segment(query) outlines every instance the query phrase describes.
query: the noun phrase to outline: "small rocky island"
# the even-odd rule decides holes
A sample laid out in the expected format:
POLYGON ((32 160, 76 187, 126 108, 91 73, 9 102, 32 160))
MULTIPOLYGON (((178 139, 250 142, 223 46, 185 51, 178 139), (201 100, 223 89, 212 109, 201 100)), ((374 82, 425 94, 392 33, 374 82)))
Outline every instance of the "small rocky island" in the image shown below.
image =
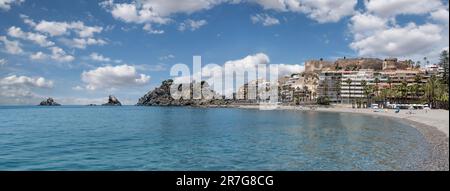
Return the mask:
POLYGON ((137 104, 139 106, 225 106, 230 104, 233 102, 230 100, 226 100, 209 88, 209 84, 203 81, 201 83, 175 84, 173 80, 169 79, 162 82, 161 86, 149 92, 141 98, 139 100, 137 104), (187 87, 191 89, 185 92, 189 95, 181 95, 183 94, 172 96, 171 93, 171 88, 177 88, 181 92, 182 89, 187 87), (192 92, 194 86, 198 86, 201 87, 201 95, 197 95, 198 97, 201 96, 201 99, 191 99, 196 96, 192 92), (172 97, 179 97, 179 99, 175 99, 172 97), (207 97, 210 99, 205 99, 207 97))
POLYGON ((61 104, 55 102, 53 98, 48 98, 48 99, 43 101, 38 105, 41 106, 61 106, 61 104))
POLYGON ((121 102, 114 96, 112 95, 110 95, 107 103, 101 105, 104 106, 122 106, 121 102))

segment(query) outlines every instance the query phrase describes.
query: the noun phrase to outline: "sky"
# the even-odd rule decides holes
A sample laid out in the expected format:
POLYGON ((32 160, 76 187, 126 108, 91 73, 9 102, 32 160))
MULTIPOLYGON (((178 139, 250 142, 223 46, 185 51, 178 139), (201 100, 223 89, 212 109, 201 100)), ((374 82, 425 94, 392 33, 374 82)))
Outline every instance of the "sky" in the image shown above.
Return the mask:
POLYGON ((255 64, 281 64, 284 74, 302 71, 305 61, 312 59, 332 60, 344 57, 376 57, 380 58, 395 57, 422 61, 424 56, 433 63, 437 61, 439 53, 449 47, 449 15, 448 1, 436 0, 224 0, 137 0, 133 1, 103 0, 0 0, 0 105, 36 104, 46 97, 53 97, 61 104, 80 105, 105 102, 109 94, 113 94, 126 104, 135 104, 140 97, 160 84, 162 80, 170 78, 170 68, 176 64, 192 65, 193 55, 202 56, 202 64, 232 65, 238 68, 255 64))

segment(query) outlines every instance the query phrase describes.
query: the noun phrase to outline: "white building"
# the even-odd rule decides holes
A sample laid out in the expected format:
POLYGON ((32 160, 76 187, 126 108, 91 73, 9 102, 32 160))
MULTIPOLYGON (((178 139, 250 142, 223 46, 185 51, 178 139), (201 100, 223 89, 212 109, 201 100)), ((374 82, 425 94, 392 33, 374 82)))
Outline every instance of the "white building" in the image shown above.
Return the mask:
POLYGON ((337 103, 341 101, 341 97, 340 95, 341 93, 338 87, 342 82, 342 71, 322 71, 319 76, 318 97, 328 97, 331 102, 337 103))
POLYGON ((436 64, 430 64, 432 65, 428 65, 421 69, 424 73, 430 76, 432 75, 441 76, 444 72, 444 68, 443 68, 436 64))
MULTIPOLYGON (((353 100, 366 98, 366 96, 364 92, 364 87, 362 83, 364 81, 365 81, 367 86, 370 85, 375 85, 375 79, 373 70, 362 70, 358 71, 343 71, 342 73, 341 84, 341 97, 343 102, 351 103, 353 100), (351 83, 349 84, 348 82, 349 78, 351 83)), ((378 77, 378 79, 381 83, 386 81, 386 79, 381 77, 378 77)))

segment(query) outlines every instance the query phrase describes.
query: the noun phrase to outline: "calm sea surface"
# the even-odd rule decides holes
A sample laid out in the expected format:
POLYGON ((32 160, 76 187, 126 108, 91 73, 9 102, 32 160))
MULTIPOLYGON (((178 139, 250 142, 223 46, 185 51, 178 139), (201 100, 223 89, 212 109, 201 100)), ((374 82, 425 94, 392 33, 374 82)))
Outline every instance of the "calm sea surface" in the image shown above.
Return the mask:
POLYGON ((429 155, 429 146, 418 131, 404 123, 386 118, 333 113, 282 111, 261 111, 257 110, 139 107, 130 106, 120 107, 56 107, 0 106, 0 170, 407 170, 414 169, 416 164, 429 155))

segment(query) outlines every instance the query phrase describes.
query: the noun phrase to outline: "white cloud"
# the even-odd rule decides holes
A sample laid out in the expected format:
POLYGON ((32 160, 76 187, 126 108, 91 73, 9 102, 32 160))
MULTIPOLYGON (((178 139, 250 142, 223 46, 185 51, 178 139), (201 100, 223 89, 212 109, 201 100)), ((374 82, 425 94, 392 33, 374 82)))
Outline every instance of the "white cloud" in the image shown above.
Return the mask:
POLYGON ((85 26, 83 22, 79 21, 77 22, 72 22, 70 26, 70 28, 74 29, 78 36, 82 38, 86 38, 93 37, 95 33, 101 33, 103 30, 103 28, 98 26, 85 26))
POLYGON ((7 64, 9 62, 5 59, 0 59, 0 66, 3 66, 7 64))
POLYGON ((370 14, 364 13, 366 14, 356 13, 350 20, 350 29, 352 33, 353 33, 356 40, 360 40, 362 38, 372 35, 377 32, 384 30, 387 28, 387 20, 370 14))
POLYGON ((28 40, 33 42, 43 47, 53 46, 55 43, 47 39, 47 36, 41 34, 29 32, 23 32, 21 28, 13 26, 8 29, 8 34, 9 36, 25 40, 28 40))
POLYGON ((52 53, 50 56, 50 58, 58 62, 70 62, 74 60, 75 58, 71 55, 67 54, 64 50, 58 47, 50 47, 50 49, 52 53))
POLYGON ((117 60, 119 59, 114 60, 108 57, 106 57, 98 53, 94 52, 89 55, 89 59, 94 61, 101 62, 113 62, 119 64, 123 62, 122 60, 117 60))
POLYGON ((30 55, 30 59, 35 61, 38 60, 44 60, 48 58, 48 57, 49 56, 44 53, 40 51, 35 53, 30 55))
POLYGON ((420 14, 426 14, 442 6, 441 0, 384 0, 365 0, 365 4, 366 8, 369 12, 373 13, 381 17, 392 17, 397 15, 420 14))
POLYGON ((367 12, 363 13, 357 13, 351 18, 349 26, 350 31, 353 36, 353 41, 349 46, 361 56, 394 57, 413 59, 417 59, 426 56, 436 59, 438 54, 444 47, 448 47, 448 8, 442 5, 441 1, 437 0, 428 1, 414 0, 379 0, 375 1, 365 1, 365 4, 367 12), (419 24, 412 22, 403 25, 397 24, 396 15, 430 15, 424 24, 419 24))
POLYGON ((119 66, 110 66, 100 67, 93 70, 82 72, 81 77, 82 81, 86 84, 85 88, 89 90, 106 89, 113 89, 117 88, 135 86, 139 86, 147 84, 151 77, 144 74, 138 74, 136 69, 134 66, 124 65, 119 66))
POLYGON ((212 8, 216 5, 227 1, 225 0, 185 0, 181 1, 177 0, 140 0, 134 1, 130 3, 115 3, 111 0, 108 0, 100 3, 101 6, 111 12, 112 16, 117 19, 121 20, 128 23, 138 23, 142 24, 147 23, 151 23, 166 24, 172 20, 169 17, 173 14, 180 13, 184 13, 189 14, 198 11, 212 8))
POLYGON ((280 24, 280 21, 276 18, 270 16, 266 14, 255 14, 257 15, 253 15, 250 17, 252 22, 255 24, 257 23, 261 23, 264 26, 270 26, 280 24))
POLYGON ((91 53, 90 56, 91 60, 102 62, 110 62, 111 60, 110 58, 106 57, 104 57, 104 56, 94 52, 95 53, 91 53))
POLYGON ((75 57, 69 54, 68 54, 62 49, 58 47, 49 47, 48 49, 52 52, 49 54, 44 53, 40 51, 30 55, 30 59, 34 61, 40 61, 50 59, 57 62, 72 62, 75 58, 75 57))
POLYGON ((67 46, 80 49, 86 49, 87 46, 98 45, 98 46, 102 46, 108 44, 105 40, 101 39, 89 38, 76 38, 72 39, 61 39, 62 42, 67 46))
POLYGON ((41 77, 35 77, 19 76, 14 75, 10 76, 0 79, 0 85, 3 86, 22 86, 27 87, 46 88, 52 88, 53 86, 53 81, 46 80, 45 78, 41 77))
POLYGON ((278 64, 279 76, 289 75, 295 73, 300 73, 304 71, 304 65, 294 64, 278 64))
POLYGON ((143 26, 143 30, 144 30, 151 34, 164 34, 165 31, 163 30, 159 30, 153 29, 152 25, 148 23, 143 26))
POLYGON ((46 20, 40 22, 35 26, 35 30, 39 31, 40 32, 46 33, 52 36, 58 36, 68 34, 68 25, 67 23, 59 22, 44 21, 46 20))
POLYGON ((168 54, 168 55, 163 56, 158 59, 160 60, 169 60, 174 58, 176 57, 172 54, 168 54))
POLYGON ((354 8, 357 4, 357 0, 248 0, 246 1, 257 3, 261 5, 264 9, 268 9, 286 12, 293 12, 304 13, 310 18, 320 23, 335 22, 339 21, 342 18, 353 14, 354 8))
POLYGON ((53 86, 53 81, 46 80, 45 78, 41 77, 37 77, 19 76, 14 75, 10 76, 0 79, 0 85, 5 86, 24 86, 28 87, 45 88, 52 88, 53 86))
POLYGON ((18 15, 21 17, 19 18, 22 18, 24 23, 32 27, 35 27, 36 25, 36 24, 33 20, 29 18, 29 16, 22 14, 18 15))
MULTIPOLYGON (((60 41, 67 46, 75 48, 84 49, 88 46, 95 45, 103 45, 107 44, 106 40, 94 38, 95 34, 103 32, 103 28, 99 26, 86 26, 83 22, 79 21, 73 22, 63 22, 49 21, 43 20, 38 23, 35 22, 26 15, 20 15, 24 22, 30 26, 36 31, 41 33, 50 35, 51 37, 60 36, 68 36, 75 35, 74 39, 62 38, 61 37, 60 41)), ((47 41, 47 37, 41 34, 35 33, 26 33, 22 32, 20 28, 16 27, 11 27, 9 31, 11 36, 15 34, 16 37, 19 38, 31 40, 43 46, 52 46, 55 44, 53 42, 47 41)))
POLYGON ((8 40, 7 37, 3 36, 0 36, 0 42, 5 45, 4 46, 5 51, 10 54, 19 54, 23 53, 23 49, 21 48, 21 44, 17 41, 8 40))
POLYGON ((431 19, 439 22, 444 24, 448 26, 449 24, 449 13, 448 9, 441 8, 431 13, 430 16, 431 19))
POLYGON ((178 29, 180 31, 185 31, 187 30, 194 31, 207 24, 207 21, 205 20, 199 20, 197 21, 189 19, 187 20, 186 20, 182 23, 179 24, 178 29))
POLYGON ((442 29, 439 25, 431 24, 417 25, 413 23, 409 23, 406 27, 401 27, 397 26, 379 30, 368 36, 363 35, 350 44, 350 47, 358 52, 361 56, 376 56, 403 57, 412 56, 416 54, 425 54, 434 49, 436 44, 444 39, 441 35, 442 29))
MULTIPOLYGON (((95 33, 101 33, 103 29, 102 27, 96 26, 86 26, 83 22, 79 21, 75 22, 63 22, 47 21, 43 20, 36 24, 35 23, 34 29, 37 31, 49 34, 49 35, 54 36, 68 35, 71 31, 72 32, 76 33, 80 38, 86 38, 93 37, 95 33)), ((29 24, 33 25, 30 21, 29 24)))
MULTIPOLYGON (((319 22, 319 23, 338 22, 342 18, 346 16, 352 15, 354 11, 354 7, 357 5, 357 0, 304 0, 299 2, 302 6, 302 9, 310 18, 319 22)), ((288 1, 290 0, 285 0, 288 1)))
POLYGON ((6 10, 6 11, 10 9, 11 7, 11 5, 15 4, 19 4, 24 2, 26 0, 0 0, 0 10, 6 10))
POLYGON ((36 77, 20 76, 12 75, 0 79, 0 104, 37 104, 43 96, 40 96, 33 91, 39 89, 47 89, 52 88, 54 84, 53 81, 46 79, 42 77, 36 77))
MULTIPOLYGON (((178 14, 189 14, 204 10, 210 9, 217 5, 224 3, 230 3, 234 4, 243 3, 255 3, 260 5, 265 9, 286 12, 304 13, 310 18, 320 23, 335 22, 346 16, 352 15, 357 2, 357 0, 185 0, 181 1, 177 0, 137 0, 127 3, 116 3, 112 0, 107 0, 100 3, 100 6, 109 11, 114 18, 123 21, 127 23, 148 24, 143 28, 152 33, 160 34, 163 32, 152 29, 151 24, 168 24, 172 22, 171 16, 178 14)), ((183 31, 188 29, 190 23, 183 23, 178 27, 183 31)), ((196 29, 191 27, 189 29, 196 29)), ((203 23, 197 23, 204 25, 203 23)))

